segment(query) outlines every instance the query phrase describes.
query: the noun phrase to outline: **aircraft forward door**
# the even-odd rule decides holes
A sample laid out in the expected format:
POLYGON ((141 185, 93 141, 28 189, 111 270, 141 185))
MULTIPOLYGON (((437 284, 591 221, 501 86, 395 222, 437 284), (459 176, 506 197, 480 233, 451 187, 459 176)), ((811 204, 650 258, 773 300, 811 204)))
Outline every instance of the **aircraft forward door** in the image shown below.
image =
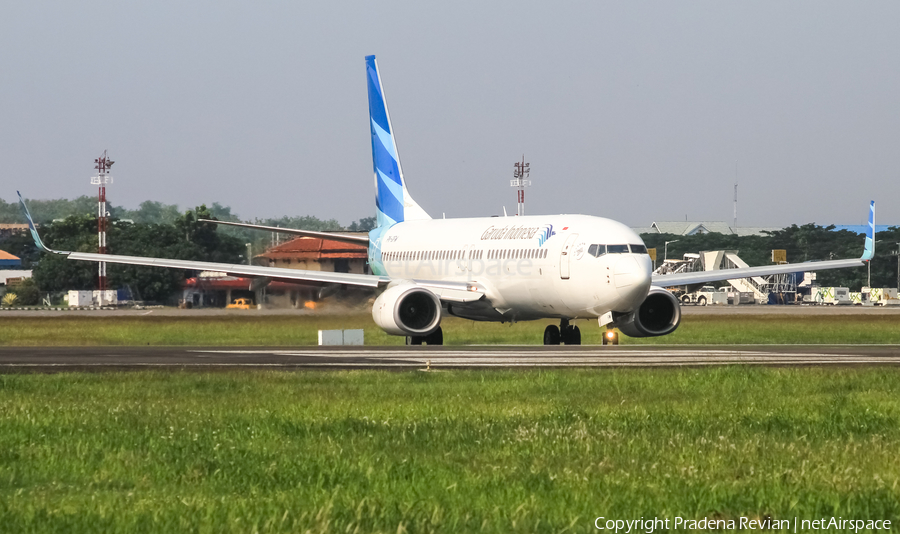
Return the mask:
POLYGON ((570 268, 571 254, 575 244, 578 234, 573 233, 568 236, 561 250, 559 271, 561 279, 569 279, 570 275, 570 268))

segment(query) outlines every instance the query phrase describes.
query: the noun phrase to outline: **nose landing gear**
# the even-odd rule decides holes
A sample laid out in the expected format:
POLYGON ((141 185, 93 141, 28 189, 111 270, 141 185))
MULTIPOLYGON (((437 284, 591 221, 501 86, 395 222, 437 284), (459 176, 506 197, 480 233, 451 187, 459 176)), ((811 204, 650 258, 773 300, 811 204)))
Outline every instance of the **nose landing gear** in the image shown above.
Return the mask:
POLYGON ((611 328, 610 328, 602 335, 602 345, 619 345, 619 339, 618 332, 611 328))
POLYGON ((562 343, 568 345, 581 345, 581 336, 580 329, 576 326, 570 325, 568 319, 562 319, 559 327, 553 325, 549 325, 545 328, 543 341, 545 345, 558 345, 562 343))

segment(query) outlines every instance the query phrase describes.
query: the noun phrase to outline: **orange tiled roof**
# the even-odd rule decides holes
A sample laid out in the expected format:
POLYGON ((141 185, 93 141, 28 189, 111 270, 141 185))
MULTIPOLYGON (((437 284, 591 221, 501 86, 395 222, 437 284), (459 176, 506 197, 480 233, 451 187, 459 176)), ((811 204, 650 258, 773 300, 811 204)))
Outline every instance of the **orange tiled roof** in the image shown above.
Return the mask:
POLYGON ((17 257, 2 250, 0 250, 0 260, 19 260, 21 259, 17 257))
POLYGON ((363 259, 367 257, 367 247, 363 245, 309 237, 301 237, 269 249, 264 253, 256 256, 269 259, 325 259, 348 258, 358 258, 363 259))
POLYGON ((354 259, 363 259, 367 258, 366 252, 337 252, 333 253, 329 252, 296 252, 278 253, 268 252, 257 256, 271 260, 290 259, 302 260, 317 259, 339 259, 343 258, 354 259))

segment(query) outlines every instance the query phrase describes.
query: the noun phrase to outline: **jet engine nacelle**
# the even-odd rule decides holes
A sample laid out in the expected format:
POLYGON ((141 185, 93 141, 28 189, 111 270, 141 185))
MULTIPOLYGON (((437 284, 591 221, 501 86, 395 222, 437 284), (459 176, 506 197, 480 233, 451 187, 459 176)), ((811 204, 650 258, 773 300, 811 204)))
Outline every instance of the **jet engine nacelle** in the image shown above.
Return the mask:
POLYGON ((375 300, 373 307, 373 316, 375 323, 389 334, 403 336, 424 336, 430 334, 438 328, 441 318, 441 306, 439 298, 433 292, 415 285, 407 283, 390 287, 375 300))
POLYGON ((613 324, 623 333, 631 337, 645 337, 660 336, 670 334, 679 326, 681 318, 680 304, 672 293, 662 288, 653 287, 646 298, 636 310, 616 317, 613 324))

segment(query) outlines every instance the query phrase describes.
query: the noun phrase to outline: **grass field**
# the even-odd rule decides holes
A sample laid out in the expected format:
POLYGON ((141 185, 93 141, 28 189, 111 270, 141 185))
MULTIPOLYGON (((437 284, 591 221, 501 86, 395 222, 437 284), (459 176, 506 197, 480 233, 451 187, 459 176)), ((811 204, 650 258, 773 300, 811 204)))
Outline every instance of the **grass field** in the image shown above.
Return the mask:
POLYGON ((0 376, 0 529, 4 532, 563 532, 592 532, 595 517, 783 518, 854 517, 900 520, 900 377, 894 369, 776 369, 737 367, 695 370, 605 370, 401 372, 110 373, 0 376))
MULTIPOLYGON (((290 315, 274 316, 153 316, 131 317, 97 315, 83 316, 62 313, 57 316, 0 316, 0 346, 190 345, 199 346, 282 346, 316 345, 318 329, 362 328, 368 345, 401 345, 404 338, 387 335, 374 324, 369 314, 305 316, 290 315)), ((834 315, 812 316, 764 315, 685 315, 678 331, 668 336, 638 339, 621 336, 621 344, 785 344, 900 343, 900 322, 895 316, 877 315, 834 315)), ((483 323, 451 318, 442 321, 445 343, 449 345, 478 344, 542 344, 543 327, 552 321, 538 321, 513 324, 483 323)), ((594 321, 578 321, 584 344, 600 344, 602 331, 594 321)))

